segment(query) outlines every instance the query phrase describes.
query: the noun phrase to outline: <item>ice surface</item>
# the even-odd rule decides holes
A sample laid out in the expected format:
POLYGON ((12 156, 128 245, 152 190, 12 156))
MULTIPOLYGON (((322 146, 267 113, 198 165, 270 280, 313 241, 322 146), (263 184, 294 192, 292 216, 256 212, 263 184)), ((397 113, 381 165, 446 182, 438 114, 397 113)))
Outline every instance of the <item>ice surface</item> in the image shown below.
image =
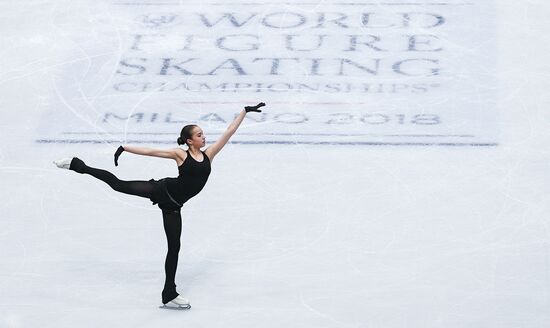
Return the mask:
POLYGON ((210 1, 109 1, 6 1, 1 3, 1 121, 0 172, 3 183, 0 228, 0 327, 156 327, 162 325, 194 327, 447 327, 546 327, 550 321, 549 150, 547 15, 550 5, 542 1, 398 1, 368 2, 336 1, 286 2, 210 1), (184 205, 182 243, 176 280, 179 292, 192 301, 193 309, 184 312, 159 310, 166 246, 160 211, 149 200, 118 193, 91 177, 56 168, 51 160, 76 155, 92 166, 108 169, 124 180, 145 180, 178 174, 173 161, 124 153, 115 168, 111 156, 120 143, 163 148, 173 147, 182 125, 193 122, 202 126, 210 142, 218 138, 243 105, 267 102, 263 114, 250 113, 232 140, 215 159, 208 184, 200 194, 184 205))

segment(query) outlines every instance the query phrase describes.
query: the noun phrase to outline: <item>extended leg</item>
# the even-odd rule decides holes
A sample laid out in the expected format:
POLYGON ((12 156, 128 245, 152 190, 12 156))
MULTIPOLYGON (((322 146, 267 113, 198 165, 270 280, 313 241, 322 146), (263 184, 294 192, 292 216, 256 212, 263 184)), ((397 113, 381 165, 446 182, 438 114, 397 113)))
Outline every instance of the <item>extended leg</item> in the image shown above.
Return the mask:
POLYGON ((162 301, 164 305, 179 295, 176 290, 175 278, 180 247, 180 239, 182 227, 182 222, 181 215, 179 210, 163 210, 163 224, 167 239, 168 250, 165 262, 165 272, 166 276, 164 288, 162 294, 162 301))
POLYGON ((113 174, 108 171, 87 166, 84 162, 77 158, 73 158, 70 165, 70 169, 79 173, 89 174, 90 175, 105 182, 113 189, 120 192, 147 198, 150 198, 154 189, 154 184, 149 181, 124 181, 119 179, 113 174))

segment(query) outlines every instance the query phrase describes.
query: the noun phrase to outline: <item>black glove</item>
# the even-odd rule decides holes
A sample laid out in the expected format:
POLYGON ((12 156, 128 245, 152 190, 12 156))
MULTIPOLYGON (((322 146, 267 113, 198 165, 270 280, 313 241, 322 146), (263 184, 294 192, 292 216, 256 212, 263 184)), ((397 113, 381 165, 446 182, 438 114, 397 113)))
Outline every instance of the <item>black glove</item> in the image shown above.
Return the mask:
POLYGON ((118 159, 120 155, 125 149, 121 146, 119 146, 119 147, 116 151, 114 155, 114 160, 115 166, 118 166, 118 159))
POLYGON ((262 111, 257 108, 259 108, 265 106, 265 103, 262 102, 255 106, 246 106, 245 109, 246 113, 251 112, 249 111, 260 112, 262 111))

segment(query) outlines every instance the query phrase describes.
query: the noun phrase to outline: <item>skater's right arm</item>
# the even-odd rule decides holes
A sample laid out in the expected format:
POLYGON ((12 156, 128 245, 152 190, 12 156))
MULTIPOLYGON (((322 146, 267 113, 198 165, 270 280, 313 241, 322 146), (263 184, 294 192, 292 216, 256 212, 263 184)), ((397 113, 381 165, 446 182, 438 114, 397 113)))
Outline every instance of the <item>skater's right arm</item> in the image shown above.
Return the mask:
POLYGON ((123 145, 124 151, 140 155, 159 157, 164 158, 168 158, 176 160, 177 158, 177 151, 181 148, 163 149, 157 149, 146 147, 140 147, 125 145, 123 145))

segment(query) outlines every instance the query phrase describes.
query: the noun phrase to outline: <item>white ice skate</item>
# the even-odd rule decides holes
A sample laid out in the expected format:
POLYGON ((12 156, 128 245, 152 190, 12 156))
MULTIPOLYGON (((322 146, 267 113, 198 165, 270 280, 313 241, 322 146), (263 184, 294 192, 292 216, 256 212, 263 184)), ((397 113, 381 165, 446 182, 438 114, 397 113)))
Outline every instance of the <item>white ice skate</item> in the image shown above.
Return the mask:
POLYGON ((160 308, 168 309, 181 310, 186 309, 190 309, 191 307, 189 300, 180 296, 178 296, 172 300, 164 305, 160 306, 160 308))
POLYGON ((71 157, 69 158, 65 158, 58 160, 52 162, 59 168, 68 169, 70 168, 70 166, 71 162, 73 158, 71 157))

